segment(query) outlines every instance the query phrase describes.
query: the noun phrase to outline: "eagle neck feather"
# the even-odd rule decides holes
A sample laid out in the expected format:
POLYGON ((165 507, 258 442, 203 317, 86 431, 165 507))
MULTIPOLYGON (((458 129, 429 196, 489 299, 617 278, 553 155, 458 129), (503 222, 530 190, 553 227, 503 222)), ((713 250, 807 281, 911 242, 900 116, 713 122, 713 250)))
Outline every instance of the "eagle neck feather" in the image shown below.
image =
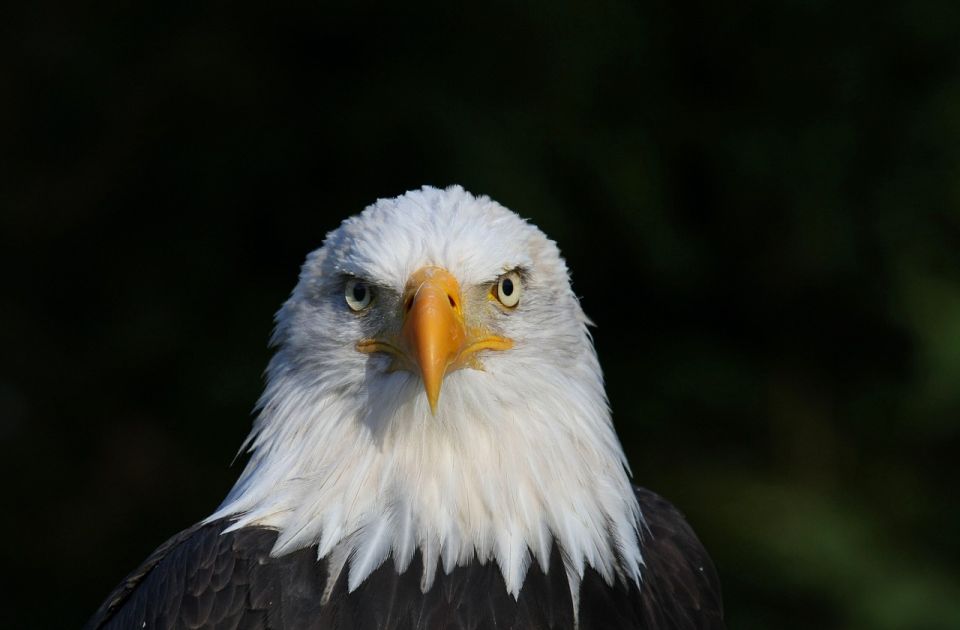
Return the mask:
POLYGON ((641 516, 627 473, 625 459, 611 422, 595 355, 590 351, 563 371, 544 371, 532 357, 525 366, 521 347, 507 369, 491 361, 486 371, 460 370, 447 376, 436 415, 431 415, 419 378, 403 371, 376 375, 377 382, 317 382, 305 369, 294 369, 282 346, 268 369, 268 385, 259 405, 260 412, 247 444, 252 456, 233 490, 208 521, 228 517, 234 520, 231 529, 260 525, 280 532, 272 553, 277 556, 315 544, 335 574, 348 566, 348 586, 352 590, 391 556, 398 572, 406 571, 417 549, 423 556, 422 590, 431 589, 438 563, 445 572, 473 562, 497 562, 509 592, 517 598, 531 561, 548 571, 552 544, 559 546, 575 603, 585 566, 593 567, 609 583, 618 580, 639 582, 641 559, 638 528, 641 516))

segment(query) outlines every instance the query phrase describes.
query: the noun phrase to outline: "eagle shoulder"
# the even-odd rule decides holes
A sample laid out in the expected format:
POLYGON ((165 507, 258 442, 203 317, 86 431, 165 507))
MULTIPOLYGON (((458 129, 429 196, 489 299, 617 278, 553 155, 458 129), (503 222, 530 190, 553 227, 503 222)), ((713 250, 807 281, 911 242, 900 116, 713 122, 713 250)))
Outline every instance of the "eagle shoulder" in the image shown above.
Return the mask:
POLYGON ((682 513, 669 502, 650 490, 640 487, 634 487, 643 518, 641 525, 641 549, 644 562, 641 572, 640 598, 644 628, 667 628, 679 630, 721 630, 724 626, 720 581, 711 558, 682 513))
MULTIPOLYGON (((253 626, 266 628, 278 625, 270 622, 283 576, 269 556, 277 532, 262 528, 248 528, 224 534, 223 530, 230 524, 225 519, 191 527, 177 534, 159 547, 116 587, 85 626, 89 630, 116 628, 193 628, 253 626)), ((326 578, 325 565, 306 549, 285 557, 284 574, 299 568, 298 579, 305 581, 311 575, 322 589, 326 578)))

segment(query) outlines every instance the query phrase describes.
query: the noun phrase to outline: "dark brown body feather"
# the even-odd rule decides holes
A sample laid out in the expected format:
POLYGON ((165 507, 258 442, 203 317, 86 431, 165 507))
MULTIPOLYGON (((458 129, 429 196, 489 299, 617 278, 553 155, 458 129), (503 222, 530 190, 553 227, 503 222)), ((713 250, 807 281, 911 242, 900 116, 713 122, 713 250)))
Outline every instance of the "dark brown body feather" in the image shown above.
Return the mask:
MULTIPOLYGON (((248 528, 222 535, 227 522, 223 520, 185 530, 160 547, 114 590, 89 622, 87 628, 229 628, 347 630, 401 630, 574 629, 572 598, 556 544, 546 574, 533 562, 517 599, 508 594, 499 567, 493 562, 458 567, 448 575, 438 568, 434 585, 426 594, 419 589, 423 563, 418 553, 407 571, 398 575, 389 559, 350 594, 346 586, 347 571, 342 572, 327 604, 320 604, 327 580, 327 562, 318 559, 315 546, 272 559, 269 554, 278 534, 263 528, 248 528)), ((681 514, 666 501, 648 490, 636 489, 645 522, 641 534, 644 563, 640 588, 617 582, 611 587, 592 568, 586 571, 580 588, 579 629, 723 629, 719 580, 709 556, 681 514)))

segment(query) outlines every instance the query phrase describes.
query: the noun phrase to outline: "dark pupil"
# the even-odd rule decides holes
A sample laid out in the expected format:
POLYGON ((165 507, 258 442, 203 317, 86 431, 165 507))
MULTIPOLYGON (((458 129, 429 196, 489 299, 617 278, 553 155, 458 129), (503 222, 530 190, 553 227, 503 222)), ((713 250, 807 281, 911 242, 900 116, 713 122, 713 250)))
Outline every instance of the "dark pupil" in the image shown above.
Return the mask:
POLYGON ((504 296, 510 296, 513 292, 514 289, 512 279, 506 278, 502 280, 501 286, 501 290, 504 296))
POLYGON ((365 298, 367 290, 366 286, 358 283, 353 288, 353 296, 355 301, 359 302, 363 302, 365 298))

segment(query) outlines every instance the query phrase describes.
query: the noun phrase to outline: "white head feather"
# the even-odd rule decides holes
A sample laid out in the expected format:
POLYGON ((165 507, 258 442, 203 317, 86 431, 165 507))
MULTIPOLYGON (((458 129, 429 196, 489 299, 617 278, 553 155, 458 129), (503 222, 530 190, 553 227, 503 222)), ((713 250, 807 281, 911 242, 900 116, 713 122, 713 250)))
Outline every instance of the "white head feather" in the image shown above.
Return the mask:
POLYGON ((391 555, 397 571, 405 571, 418 548, 424 560, 421 588, 430 589, 439 560, 445 572, 473 561, 497 561, 509 592, 518 596, 531 559, 549 571, 551 544, 558 544, 575 599, 586 565, 595 568, 610 584, 615 579, 639 581, 641 558, 638 539, 639 509, 627 475, 625 458, 612 426, 599 367, 583 314, 557 247, 540 230, 487 197, 475 197, 456 186, 443 190, 425 187, 394 199, 380 200, 327 235, 325 245, 308 256, 293 294, 280 310, 272 342, 278 349, 268 368, 268 385, 258 405, 259 415, 247 443, 253 455, 241 477, 220 508, 208 520, 231 517, 236 528, 259 524, 279 531, 274 555, 317 544, 320 558, 328 558, 333 582, 349 561, 349 588, 353 590, 391 555), (492 326, 515 343, 511 350, 483 352, 483 369, 463 369, 447 374, 435 413, 431 412, 420 376, 408 371, 388 371, 390 357, 358 352, 356 344, 387 317, 374 304, 368 317, 358 317, 344 303, 344 276, 361 278, 390 295, 400 295, 412 272, 429 265, 447 268, 463 287, 490 286, 503 272, 525 269, 521 303, 510 314, 490 306, 492 326))

